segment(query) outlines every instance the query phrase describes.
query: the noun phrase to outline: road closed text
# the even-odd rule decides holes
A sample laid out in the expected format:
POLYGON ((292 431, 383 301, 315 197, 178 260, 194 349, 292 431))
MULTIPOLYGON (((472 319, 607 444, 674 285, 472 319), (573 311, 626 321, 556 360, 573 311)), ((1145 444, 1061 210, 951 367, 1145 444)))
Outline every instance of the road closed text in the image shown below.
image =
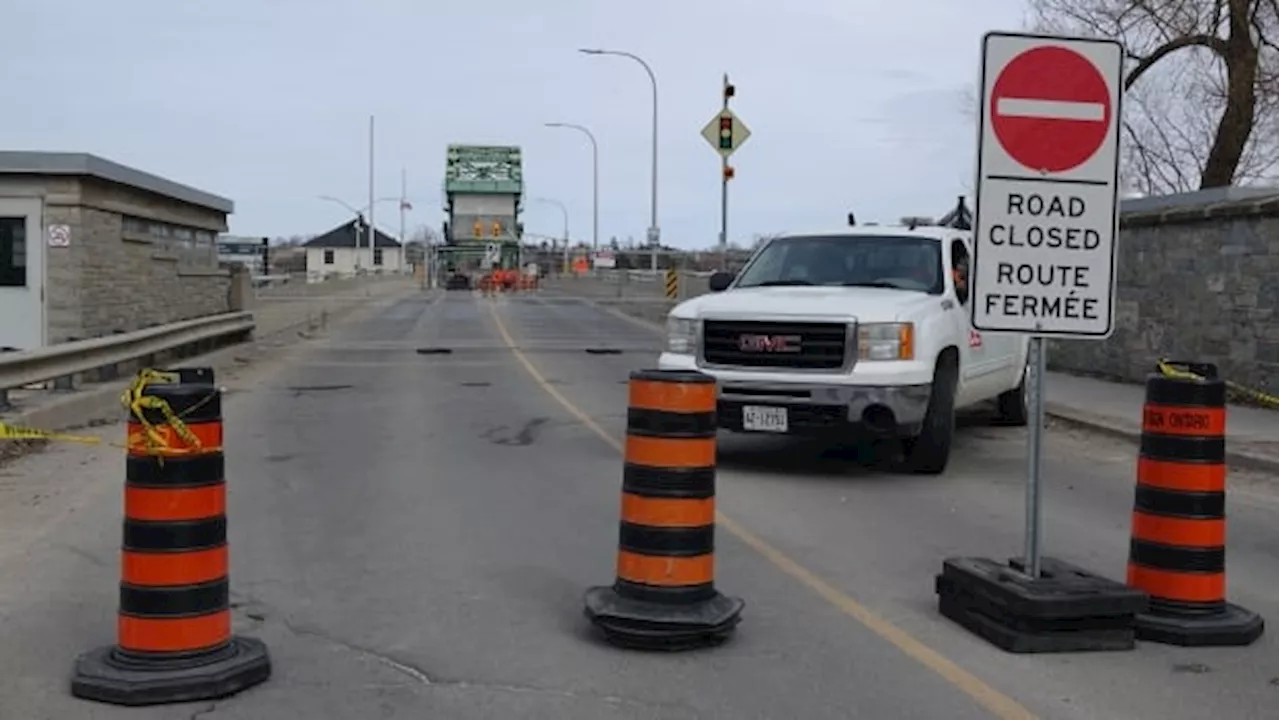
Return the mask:
MULTIPOLYGON (((1081 192, 1057 194, 1008 191, 984 199, 985 221, 980 229, 979 274, 975 312, 1001 326, 1035 327, 1096 327, 1110 324, 1111 232, 1107 224, 1098 223, 1100 214, 1091 204, 1087 188, 1081 192)), ((1109 218, 1113 208, 1105 202, 1102 218, 1109 218)))
POLYGON ((1096 229, 1068 225, 1070 221, 1084 216, 1088 206, 1083 198, 1071 196, 1044 196, 1033 194, 1008 193, 1005 212, 1012 219, 1008 222, 988 225, 987 242, 993 246, 1023 247, 1035 249, 1072 250, 1092 251, 1101 247, 1102 237, 1096 229), (1060 218, 1063 222, 1055 223, 1060 218))

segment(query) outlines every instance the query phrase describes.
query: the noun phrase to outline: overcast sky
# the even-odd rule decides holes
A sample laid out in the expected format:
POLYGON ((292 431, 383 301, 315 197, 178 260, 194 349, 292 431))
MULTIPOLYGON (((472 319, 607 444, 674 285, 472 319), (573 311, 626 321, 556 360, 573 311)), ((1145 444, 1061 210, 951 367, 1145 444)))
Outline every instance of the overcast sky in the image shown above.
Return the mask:
MULTIPOLYGON (((727 72, 738 90, 732 106, 753 135, 733 159, 738 175, 730 186, 730 238, 743 241, 755 233, 837 227, 850 209, 866 220, 941 214, 971 185, 974 134, 961 109, 963 93, 976 79, 981 34, 988 29, 1018 30, 1025 14, 1022 0, 793 0, 789 2, 545 0, 220 0, 214 3, 147 0, 4 0, 5 54, 0 80, 10 99, 1 124, 4 149, 86 151, 230 198, 237 204, 230 228, 235 234, 276 236, 320 232, 346 219, 348 212, 315 196, 333 194, 358 207, 366 203, 368 115, 377 116, 377 195, 398 195, 401 167, 408 169, 411 225, 440 226, 445 146, 449 143, 516 144, 524 149, 527 197, 551 197, 567 204, 574 238, 591 239, 590 148, 585 136, 542 127, 548 121, 590 126, 600 142, 601 239, 643 239, 649 216, 650 88, 642 67, 626 58, 581 56, 579 46, 627 50, 647 59, 658 77, 660 101, 659 221, 665 244, 702 248, 715 242, 719 224, 719 160, 698 133, 719 108, 721 74, 727 72)), ((524 217, 526 231, 559 235, 562 220, 556 207, 530 201, 524 217)), ((395 204, 382 204, 378 224, 395 228, 395 204)))

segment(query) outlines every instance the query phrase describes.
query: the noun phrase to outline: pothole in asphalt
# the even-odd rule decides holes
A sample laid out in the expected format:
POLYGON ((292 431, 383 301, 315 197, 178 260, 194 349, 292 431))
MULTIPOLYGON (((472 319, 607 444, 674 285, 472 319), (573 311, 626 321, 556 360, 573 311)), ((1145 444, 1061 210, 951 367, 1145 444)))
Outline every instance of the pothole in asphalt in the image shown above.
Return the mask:
POLYGON ((426 348, 417 348, 416 353, 420 355, 443 355, 452 354, 452 348, 436 347, 428 347, 426 348))
POLYGON ((296 386, 290 386, 285 389, 292 393, 292 397, 299 397, 305 394, 327 392, 346 390, 351 389, 354 385, 346 384, 337 384, 333 385, 318 385, 296 386))
POLYGON ((469 382, 464 382, 460 383, 461 386, 466 387, 488 387, 492 385, 492 383, 485 381, 471 381, 469 382))
POLYGON ((481 437, 496 445, 509 446, 527 446, 533 444, 537 430, 547 423, 549 419, 544 417, 538 417, 528 421, 515 432, 511 432, 508 426, 499 426, 482 433, 481 437))
POLYGON ((294 386, 288 386, 286 389, 290 391, 299 393, 306 392, 317 392, 336 391, 340 390, 351 389, 354 385, 346 384, 335 384, 331 385, 316 385, 294 386))
POLYGON ((618 355, 622 354, 622 350, 615 348, 585 348, 584 350, 587 354, 594 355, 618 355))

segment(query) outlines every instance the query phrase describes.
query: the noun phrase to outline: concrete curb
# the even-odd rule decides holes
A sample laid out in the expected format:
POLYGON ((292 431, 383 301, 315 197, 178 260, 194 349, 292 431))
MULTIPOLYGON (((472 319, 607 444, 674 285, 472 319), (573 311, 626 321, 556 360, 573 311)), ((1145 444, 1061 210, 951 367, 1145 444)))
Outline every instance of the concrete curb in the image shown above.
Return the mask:
MULTIPOLYGON (((1119 422, 1058 403, 1046 402, 1046 415, 1065 424, 1101 433, 1122 440, 1129 441, 1136 445, 1140 442, 1141 434, 1140 429, 1125 426, 1119 422)), ((1275 458, 1264 457, 1253 453, 1231 449, 1229 440, 1225 455, 1228 467, 1236 469, 1262 471, 1274 474, 1280 472, 1280 462, 1275 458)))
MULTIPOLYGON (((1127 426, 1119 421, 1053 402, 1046 402, 1046 415, 1050 418, 1078 428, 1096 432, 1138 445, 1141 435, 1139 428, 1127 426)), ((1228 446, 1226 453, 1227 465, 1231 468, 1269 472, 1273 474, 1280 473, 1280 460, 1234 449, 1228 446)), ((615 306, 607 305, 594 299, 574 296, 593 304, 610 314, 659 334, 665 331, 662 326, 652 321, 629 314, 615 306)))

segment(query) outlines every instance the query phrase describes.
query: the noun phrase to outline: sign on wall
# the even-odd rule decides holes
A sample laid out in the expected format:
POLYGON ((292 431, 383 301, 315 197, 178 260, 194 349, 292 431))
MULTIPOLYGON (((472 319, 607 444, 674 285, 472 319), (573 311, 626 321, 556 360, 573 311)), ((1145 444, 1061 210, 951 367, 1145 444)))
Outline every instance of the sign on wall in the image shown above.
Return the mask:
POLYGON ((61 224, 52 224, 47 227, 47 245, 50 247, 62 248, 69 247, 71 243, 71 229, 69 225, 61 224))

